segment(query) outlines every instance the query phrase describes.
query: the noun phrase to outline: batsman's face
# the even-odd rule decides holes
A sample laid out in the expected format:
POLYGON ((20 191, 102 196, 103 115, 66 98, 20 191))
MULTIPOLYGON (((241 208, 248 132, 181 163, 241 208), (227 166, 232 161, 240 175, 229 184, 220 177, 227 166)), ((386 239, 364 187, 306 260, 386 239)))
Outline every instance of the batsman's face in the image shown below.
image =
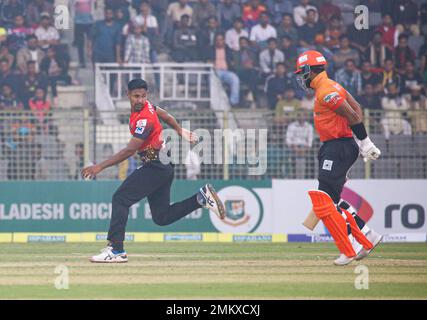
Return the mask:
POLYGON ((132 112, 137 112, 141 111, 145 104, 147 100, 147 90, 142 88, 138 89, 135 89, 131 91, 128 92, 128 97, 130 101, 131 105, 131 108, 132 112))

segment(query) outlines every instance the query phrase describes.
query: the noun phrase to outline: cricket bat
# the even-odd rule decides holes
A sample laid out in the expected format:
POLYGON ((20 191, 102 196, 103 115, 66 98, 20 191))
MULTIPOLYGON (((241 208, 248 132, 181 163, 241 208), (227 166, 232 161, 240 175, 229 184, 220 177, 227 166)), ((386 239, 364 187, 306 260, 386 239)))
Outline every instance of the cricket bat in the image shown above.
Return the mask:
POLYGON ((319 219, 312 210, 311 210, 307 216, 303 223, 304 226, 310 230, 313 231, 314 229, 317 225, 319 221, 319 219))

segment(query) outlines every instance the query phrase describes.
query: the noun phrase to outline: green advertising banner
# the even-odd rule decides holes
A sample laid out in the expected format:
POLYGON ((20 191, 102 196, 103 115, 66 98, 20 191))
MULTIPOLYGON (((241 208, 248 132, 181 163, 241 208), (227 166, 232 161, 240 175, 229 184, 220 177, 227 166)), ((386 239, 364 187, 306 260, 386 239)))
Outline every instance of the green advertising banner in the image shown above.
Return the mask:
MULTIPOLYGON (((7 232, 104 232, 108 230, 111 212, 111 198, 121 181, 71 181, 69 182, 0 182, 0 233, 7 232)), ((210 215, 206 209, 200 209, 171 225, 167 226, 158 226, 152 221, 147 200, 145 199, 130 208, 127 232, 219 232, 218 228, 213 225, 210 215)), ((227 187, 234 186, 243 190, 259 203, 260 208, 262 208, 262 202, 253 190, 255 188, 271 188, 271 180, 255 181, 210 181, 218 191, 227 187)), ((171 202, 180 201, 194 194, 203 185, 208 182, 203 180, 193 181, 178 180, 173 183, 171 193, 171 202)), ((239 208, 239 199, 227 201, 226 205, 232 209, 239 208)), ((260 216, 258 225, 262 218, 262 209, 260 216)), ((250 228, 255 229, 256 225, 250 228)))

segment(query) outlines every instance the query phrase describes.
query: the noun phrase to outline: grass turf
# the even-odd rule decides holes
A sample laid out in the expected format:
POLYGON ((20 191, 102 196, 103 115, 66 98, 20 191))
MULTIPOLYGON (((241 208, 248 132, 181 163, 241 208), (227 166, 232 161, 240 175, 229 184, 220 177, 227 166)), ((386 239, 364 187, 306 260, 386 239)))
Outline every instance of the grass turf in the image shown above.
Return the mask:
POLYGON ((95 243, 66 244, 54 243, 33 243, 29 244, 0 244, 0 299, 207 299, 427 299, 427 244, 382 244, 365 260, 342 267, 335 267, 332 263, 338 254, 334 244, 258 243, 128 243, 126 247, 130 258, 128 264, 91 264, 87 258, 99 251, 102 245, 95 243), (69 274, 69 290, 57 290, 54 285, 56 276, 55 268, 59 265, 67 266, 69 274), (355 280, 359 275, 356 271, 356 267, 363 264, 369 269, 369 290, 359 290, 355 288, 355 280))

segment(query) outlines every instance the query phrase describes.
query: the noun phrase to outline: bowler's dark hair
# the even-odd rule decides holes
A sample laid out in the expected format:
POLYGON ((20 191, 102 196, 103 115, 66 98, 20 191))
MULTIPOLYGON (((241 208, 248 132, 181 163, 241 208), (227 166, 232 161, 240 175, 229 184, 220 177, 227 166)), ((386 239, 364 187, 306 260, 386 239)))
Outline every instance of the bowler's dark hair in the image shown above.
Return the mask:
POLYGON ((140 78, 139 79, 135 79, 131 80, 128 84, 128 91, 131 91, 137 89, 143 89, 148 90, 148 86, 146 81, 140 78))

